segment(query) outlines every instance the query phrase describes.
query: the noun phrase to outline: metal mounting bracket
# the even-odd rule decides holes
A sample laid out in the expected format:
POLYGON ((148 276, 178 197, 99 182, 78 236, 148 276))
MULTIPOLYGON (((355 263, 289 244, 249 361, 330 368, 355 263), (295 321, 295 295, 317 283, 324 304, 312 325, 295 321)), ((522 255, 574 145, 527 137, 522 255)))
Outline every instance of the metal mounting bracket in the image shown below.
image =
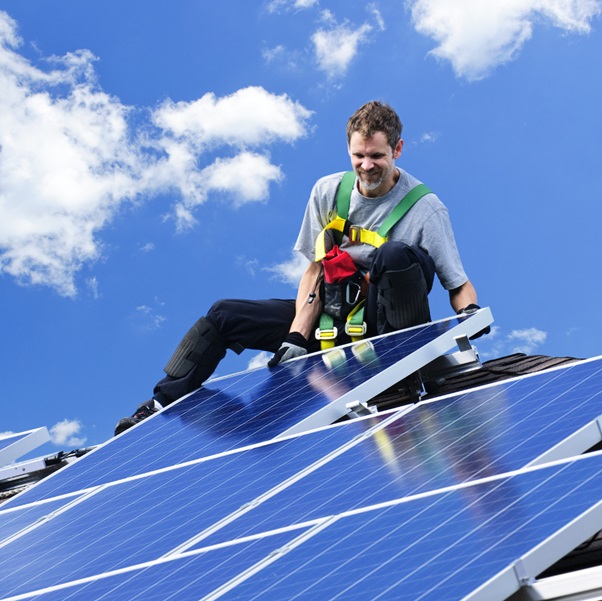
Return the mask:
POLYGON ((353 401, 346 404, 347 416, 352 419, 373 414, 376 413, 376 408, 369 407, 368 405, 359 401, 353 401))

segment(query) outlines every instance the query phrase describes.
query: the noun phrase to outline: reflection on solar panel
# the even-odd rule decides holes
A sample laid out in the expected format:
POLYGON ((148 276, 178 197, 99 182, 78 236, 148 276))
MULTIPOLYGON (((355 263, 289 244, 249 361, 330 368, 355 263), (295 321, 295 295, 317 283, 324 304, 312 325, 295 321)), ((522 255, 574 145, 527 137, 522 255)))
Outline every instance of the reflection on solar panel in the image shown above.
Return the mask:
POLYGON ((0 598, 54 600, 131 599, 375 599, 503 599, 596 531, 602 520, 602 455, 596 453, 541 466, 542 462, 581 452, 601 437, 597 421, 602 412, 602 359, 591 360, 392 411, 284 437, 278 435, 324 406, 324 397, 315 398, 309 374, 320 365, 320 390, 339 400, 347 376, 380 387, 378 375, 406 358, 392 336, 375 341, 379 366, 358 367, 350 346, 343 377, 332 366, 326 381, 319 355, 267 374, 274 385, 268 395, 275 412, 273 428, 259 391, 264 389, 267 369, 215 381, 206 397, 200 391, 87 456, 0 507, 0 598), (237 408, 212 412, 211 397, 236 392, 237 408), (164 451, 162 433, 168 436, 168 460, 153 460, 164 451), (285 396, 295 379, 299 396, 285 396), (187 436, 184 446, 176 446, 176 435, 187 436), (286 411, 295 398, 301 409, 286 411), (125 453, 125 467, 119 465, 119 452, 125 453), (288 374, 287 386, 278 374, 288 374))

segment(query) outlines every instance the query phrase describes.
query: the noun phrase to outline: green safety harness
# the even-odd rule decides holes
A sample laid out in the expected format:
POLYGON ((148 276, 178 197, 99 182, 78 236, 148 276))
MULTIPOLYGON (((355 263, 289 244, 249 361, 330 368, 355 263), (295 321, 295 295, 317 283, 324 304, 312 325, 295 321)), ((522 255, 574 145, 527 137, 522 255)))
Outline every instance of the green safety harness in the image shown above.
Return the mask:
MULTIPOLYGON (((409 190, 388 216, 376 232, 353 225, 348 221, 351 195, 355 182, 355 172, 345 172, 338 188, 336 198, 336 217, 321 231, 316 240, 315 251, 315 262, 321 262, 327 254, 326 247, 326 231, 331 230, 338 233, 338 237, 346 236, 352 244, 358 243, 368 244, 377 248, 387 241, 389 232, 421 198, 432 192, 426 185, 420 184, 409 190)), ((366 325, 364 321, 364 299, 359 300, 360 294, 358 289, 357 297, 349 304, 356 304, 345 320, 345 331, 352 341, 360 341, 366 333, 366 325)), ((324 311, 320 317, 319 326, 315 333, 316 338, 321 341, 322 350, 334 347, 338 336, 338 331, 334 324, 334 318, 324 311)), ((349 297, 349 286, 346 293, 349 297)))

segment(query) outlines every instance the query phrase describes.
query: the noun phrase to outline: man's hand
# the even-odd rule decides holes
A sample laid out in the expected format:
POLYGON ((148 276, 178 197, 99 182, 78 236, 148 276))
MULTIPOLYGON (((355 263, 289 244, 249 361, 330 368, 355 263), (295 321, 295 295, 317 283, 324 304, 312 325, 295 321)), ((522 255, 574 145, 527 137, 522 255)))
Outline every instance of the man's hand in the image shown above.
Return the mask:
MULTIPOLYGON (((457 313, 458 315, 463 314, 472 314, 479 310, 481 307, 473 303, 461 309, 457 313)), ((487 327, 472 336, 468 338, 471 340, 473 340, 482 336, 490 333, 491 329, 488 325, 487 327)))
POLYGON ((282 362, 307 354, 307 349, 308 341, 298 332, 291 332, 286 337, 281 346, 268 363, 268 367, 272 368, 282 362))

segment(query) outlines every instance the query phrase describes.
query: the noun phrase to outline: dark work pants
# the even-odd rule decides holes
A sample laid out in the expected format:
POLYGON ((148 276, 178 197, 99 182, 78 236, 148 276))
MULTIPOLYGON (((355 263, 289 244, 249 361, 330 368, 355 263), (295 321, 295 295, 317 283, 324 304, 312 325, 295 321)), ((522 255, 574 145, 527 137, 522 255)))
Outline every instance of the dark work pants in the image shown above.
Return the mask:
POLYGON ((371 336, 386 333, 392 329, 385 331, 379 330, 377 323, 378 285, 383 274, 388 271, 398 271, 407 269, 415 263, 420 265, 426 282, 427 292, 430 293, 434 281, 435 267, 433 260, 426 252, 419 248, 409 246, 401 242, 388 242, 377 249, 374 255, 370 269, 370 283, 366 296, 364 318, 367 328, 367 336, 371 336))
MULTIPOLYGON (((295 301, 275 299, 263 300, 247 300, 225 299, 213 304, 206 317, 217 329, 221 335, 226 346, 265 351, 273 353, 277 351, 289 332, 290 327, 295 315, 295 301)), ((423 271, 429 293, 432 287, 435 270, 433 261, 430 256, 419 248, 412 247, 400 242, 387 242, 375 252, 370 270, 370 283, 366 298, 364 318, 366 322, 369 336, 378 335, 377 323, 378 283, 382 274, 389 270, 403 270, 415 263, 419 264, 423 271)), ((200 387, 201 383, 194 367, 187 375, 181 378, 165 377, 154 388, 154 398, 163 405, 167 405, 188 393, 200 387)), ((309 352, 320 350, 319 342, 312 336, 309 342, 309 352)), ((349 341, 339 335, 339 344, 349 341)))

